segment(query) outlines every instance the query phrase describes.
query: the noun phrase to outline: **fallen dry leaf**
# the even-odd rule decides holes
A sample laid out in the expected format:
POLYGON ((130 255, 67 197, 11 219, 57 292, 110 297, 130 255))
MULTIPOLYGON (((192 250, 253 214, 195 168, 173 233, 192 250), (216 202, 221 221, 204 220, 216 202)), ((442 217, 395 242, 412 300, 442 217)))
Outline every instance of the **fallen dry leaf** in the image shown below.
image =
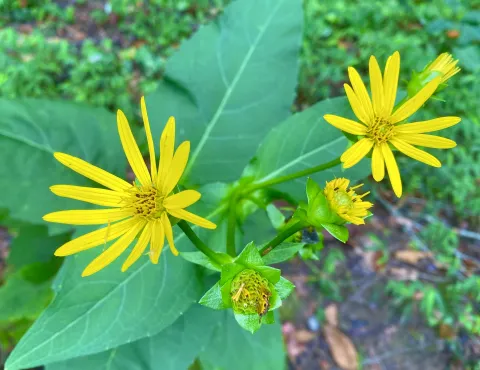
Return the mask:
POLYGON ((423 251, 407 250, 400 250, 395 253, 395 257, 399 260, 410 264, 415 264, 420 260, 424 258, 430 258, 432 257, 432 253, 423 251))
POLYGON ((336 305, 332 303, 327 306, 324 310, 326 322, 331 325, 335 327, 338 327, 338 310, 337 305, 336 305))
POLYGON ((309 342, 315 338, 315 334, 314 333, 307 330, 302 329, 297 331, 296 331, 294 335, 297 342, 304 344, 305 343, 309 342))
POLYGON ((323 330, 325 338, 329 346, 333 358, 339 367, 340 367, 344 370, 356 370, 358 367, 358 358, 356 349, 354 345, 350 339, 337 328, 329 324, 326 324, 323 330))
POLYGON ((414 270, 415 269, 401 268, 392 267, 388 270, 392 276, 398 280, 413 281, 417 280, 418 278, 418 271, 414 270))

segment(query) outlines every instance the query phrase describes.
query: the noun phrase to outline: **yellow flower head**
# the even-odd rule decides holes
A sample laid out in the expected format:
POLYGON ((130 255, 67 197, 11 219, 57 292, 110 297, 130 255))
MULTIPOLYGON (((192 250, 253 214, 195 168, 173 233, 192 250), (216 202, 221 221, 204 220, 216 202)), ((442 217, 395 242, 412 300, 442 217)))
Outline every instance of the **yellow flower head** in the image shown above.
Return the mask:
POLYGON ((423 134, 452 126, 460 122, 460 117, 443 117, 430 120, 406 124, 401 123, 416 112, 435 91, 441 82, 443 77, 438 76, 425 85, 418 93, 404 103, 395 107, 395 103, 400 66, 400 54, 396 51, 387 61, 383 77, 375 56, 371 56, 369 63, 371 99, 359 74, 354 68, 349 67, 348 71, 351 85, 344 85, 348 99, 353 111, 360 123, 346 118, 328 114, 324 116, 325 120, 332 125, 341 130, 360 137, 358 141, 341 155, 341 160, 345 169, 355 165, 373 149, 372 158, 372 173, 375 180, 380 181, 384 178, 386 166, 394 192, 399 198, 402 194, 402 185, 399 170, 392 149, 397 150, 412 158, 435 167, 441 167, 440 161, 430 154, 412 145, 441 149, 452 148, 457 145, 454 141, 438 136, 423 134))
POLYGON ((441 83, 444 83, 450 78, 456 74, 462 69, 456 66, 459 60, 454 60, 451 54, 447 53, 441 53, 436 59, 436 60, 429 64, 426 68, 427 71, 433 72, 437 72, 441 77, 441 83))
POLYGON ((355 190, 364 185, 362 184, 348 188, 350 180, 343 178, 338 178, 326 183, 324 190, 324 194, 328 201, 331 209, 337 213, 344 220, 356 225, 364 224, 364 219, 368 214, 367 210, 373 206, 371 202, 362 201, 362 198, 369 194, 371 192, 367 192, 361 195, 356 194, 355 190))
POLYGON ((172 116, 168 121, 160 138, 160 160, 157 168, 154 146, 144 99, 142 96, 141 107, 149 151, 151 169, 149 173, 123 111, 117 110, 117 126, 121 142, 128 161, 138 181, 131 184, 101 169, 73 156, 58 152, 53 155, 62 164, 107 188, 95 188, 66 185, 56 185, 51 187, 51 191, 58 196, 75 199, 109 208, 94 210, 71 210, 49 213, 42 218, 46 221, 74 225, 95 225, 106 224, 107 226, 79 237, 66 243, 55 251, 56 256, 68 256, 104 244, 108 241, 119 238, 113 244, 90 263, 83 272, 81 276, 87 276, 99 271, 119 257, 139 234, 137 242, 122 266, 122 271, 126 271, 144 252, 150 242, 149 256, 152 263, 157 264, 166 238, 173 254, 179 255, 174 243, 170 216, 185 220, 202 227, 210 229, 216 228, 215 224, 183 209, 200 200, 201 194, 193 190, 185 190, 175 194, 173 192, 185 169, 190 151, 190 142, 184 141, 174 152, 175 132, 175 121, 172 116))

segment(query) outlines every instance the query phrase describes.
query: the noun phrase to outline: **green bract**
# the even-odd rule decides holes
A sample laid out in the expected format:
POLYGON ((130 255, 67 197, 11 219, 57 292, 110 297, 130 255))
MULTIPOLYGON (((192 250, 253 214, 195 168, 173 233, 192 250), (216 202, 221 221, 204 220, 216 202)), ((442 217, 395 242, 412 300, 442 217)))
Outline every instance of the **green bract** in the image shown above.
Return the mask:
POLYGON ((307 204, 301 202, 295 213, 294 217, 309 224, 319 229, 325 228, 332 236, 345 243, 348 239, 348 229, 343 225, 347 222, 332 210, 324 194, 323 190, 316 182, 309 178, 307 181, 306 190, 308 202, 307 204))
POLYGON ((282 300, 287 298, 294 288, 293 284, 281 276, 280 270, 266 265, 254 243, 250 242, 244 249, 231 263, 223 265, 220 279, 201 299, 199 303, 205 306, 218 310, 232 308, 236 321, 245 329, 253 333, 259 329, 262 323, 269 324, 274 323, 273 310, 281 306, 282 300))

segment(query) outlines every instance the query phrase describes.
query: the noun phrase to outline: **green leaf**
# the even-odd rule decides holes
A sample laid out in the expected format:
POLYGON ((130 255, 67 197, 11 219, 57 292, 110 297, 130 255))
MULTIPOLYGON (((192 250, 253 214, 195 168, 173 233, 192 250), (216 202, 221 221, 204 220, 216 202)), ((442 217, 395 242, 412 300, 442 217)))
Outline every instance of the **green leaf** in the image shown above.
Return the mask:
POLYGON ((326 231, 328 232, 337 239, 342 242, 345 243, 347 242, 349 237, 349 233, 348 229, 344 226, 333 224, 322 224, 326 231))
POLYGON ((276 264, 287 260, 293 257, 297 252, 303 248, 304 243, 282 243, 272 250, 267 254, 263 256, 263 260, 266 265, 276 264))
POLYGON ((267 214, 271 222, 273 227, 276 229, 280 229, 284 225, 286 221, 285 217, 281 211, 273 204, 268 204, 266 208, 267 214))
POLYGON ((48 227, 41 225, 24 225, 18 230, 18 234, 13 240, 10 246, 10 252, 7 259, 8 266, 18 269, 26 265, 36 262, 49 262, 54 255, 54 251, 70 239, 70 233, 65 233, 57 235, 51 236, 48 235, 48 227))
POLYGON ((219 281, 213 287, 206 292, 200 300, 199 303, 200 304, 204 306, 208 307, 212 309, 218 310, 222 309, 227 308, 223 302, 219 281))
POLYGON ((194 361, 198 354, 206 348, 214 330, 217 326, 217 312, 194 305, 171 326, 154 336, 145 338, 104 352, 88 356, 74 358, 64 362, 47 365, 46 370, 83 370, 87 369, 132 370, 159 369, 166 370, 176 370, 187 369, 194 361))
MULTIPOLYGON (((273 129, 261 144, 257 153, 257 167, 256 182, 261 182, 316 166, 330 161, 338 157, 346 150, 348 142, 341 131, 328 124, 323 118, 323 114, 332 114, 353 118, 353 114, 346 98, 335 98, 333 99, 325 100, 299 113, 292 116, 273 129)), ((353 181, 361 179, 370 174, 369 159, 364 159, 361 163, 347 170, 343 170, 339 166, 309 176, 318 183, 322 184, 337 177, 347 177, 353 181)), ((298 183, 306 184, 306 178, 284 183, 275 187, 298 199, 303 199, 305 190, 298 183)))
POLYGON ((276 284, 279 280, 281 275, 281 271, 278 269, 274 268, 270 266, 256 266, 255 269, 257 271, 264 277, 273 284, 276 284))
POLYGON ((49 303, 53 297, 53 293, 50 287, 50 282, 45 282, 41 284, 35 284, 25 279, 22 275, 22 270, 8 277, 5 284, 0 287, 0 322, 12 322, 24 319, 28 319, 32 320, 36 318, 49 303))
MULTIPOLYGON (((205 369, 228 370, 261 370, 270 369, 281 370, 285 369, 285 356, 280 324, 278 322, 271 325, 264 325, 258 332, 253 335, 239 326, 230 311, 218 311, 222 314, 222 318, 218 320, 219 324, 218 328, 212 337, 212 340, 204 352, 200 354, 200 361, 205 369)), ((258 323, 258 315, 256 319, 258 323)))
POLYGON ((310 203, 314 201, 318 194, 323 192, 323 189, 313 180, 309 177, 307 180, 306 185, 306 191, 308 202, 310 203))
POLYGON ((252 267, 264 265, 264 263, 257 248, 253 242, 248 243, 245 247, 235 260, 237 263, 242 264, 249 267, 252 267))
MULTIPOLYGON (((11 370, 31 367, 104 351, 146 336, 152 336, 172 324, 199 296, 202 284, 198 279, 195 266, 181 258, 175 257, 165 248, 158 265, 152 265, 146 255, 123 274, 119 269, 126 256, 119 259, 105 269, 90 277, 82 278, 81 273, 87 264, 102 251, 103 247, 98 247, 67 258, 54 285, 56 296, 53 302, 38 319, 25 335, 7 360, 6 367, 11 370)), ((175 239, 177 248, 182 251, 189 241, 180 233, 175 239)))
POLYGON ((230 280, 222 284, 220 281, 220 291, 223 304, 224 308, 228 308, 232 307, 231 290, 231 280, 230 280))
POLYGON ((214 181, 234 181, 239 177, 262 139, 275 124, 289 116, 295 93, 298 69, 298 56, 302 33, 303 14, 300 0, 257 1, 253 0, 239 0, 231 3, 217 21, 201 28, 191 39, 183 43, 178 51, 167 63, 164 79, 156 92, 147 97, 150 121, 162 123, 152 127, 154 138, 158 136, 169 116, 175 116, 179 127, 177 134, 179 141, 191 140, 192 152, 185 177, 196 183, 206 183, 214 181))
POLYGON ((285 278, 281 277, 279 281, 275 284, 275 289, 282 300, 286 299, 294 289, 295 285, 291 282, 285 278))
MULTIPOLYGON (((201 252, 181 252, 180 255, 186 260, 195 264, 200 265, 212 270, 220 272, 222 267, 216 263, 204 254, 201 252)), ((222 259, 226 263, 232 262, 233 258, 223 253, 216 253, 218 257, 222 259)))
MULTIPOLYGON (((59 151, 76 156, 115 174, 125 173, 126 163, 116 129, 116 117, 105 110, 67 102, 27 99, 14 100, 0 99, 0 155, 2 159, 0 167, 0 188, 8 190, 8 196, 0 197, 0 208, 9 208, 11 218, 36 224, 43 223, 42 216, 49 212, 70 209, 79 209, 92 207, 86 203, 59 197, 50 192, 49 187, 55 184, 71 184, 92 186, 92 182, 68 169, 54 159, 53 153, 59 151)), ((49 231, 56 233, 70 229, 71 226, 48 223, 49 231)))
POLYGON ((252 333, 252 334, 259 330, 262 325, 261 320, 261 319, 258 315, 254 314, 250 314, 248 315, 234 312, 234 316, 238 324, 244 329, 252 333))
POLYGON ((222 285, 226 282, 232 279, 239 273, 246 268, 245 267, 245 266, 234 263, 231 264, 223 265, 221 274, 220 283, 222 285))

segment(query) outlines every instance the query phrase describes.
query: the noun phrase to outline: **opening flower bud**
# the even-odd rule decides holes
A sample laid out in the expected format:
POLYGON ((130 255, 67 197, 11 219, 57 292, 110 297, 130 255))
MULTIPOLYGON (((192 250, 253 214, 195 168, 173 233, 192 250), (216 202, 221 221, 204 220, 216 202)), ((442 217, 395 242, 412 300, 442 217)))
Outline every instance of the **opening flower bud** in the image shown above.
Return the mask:
POLYGON ((342 219, 357 225, 364 224, 363 218, 368 215, 368 209, 372 207, 372 203, 363 201, 362 198, 366 196, 369 192, 359 195, 354 191, 363 185, 363 184, 348 188, 350 180, 343 178, 339 178, 326 183, 324 190, 324 194, 328 201, 331 209, 342 219))

